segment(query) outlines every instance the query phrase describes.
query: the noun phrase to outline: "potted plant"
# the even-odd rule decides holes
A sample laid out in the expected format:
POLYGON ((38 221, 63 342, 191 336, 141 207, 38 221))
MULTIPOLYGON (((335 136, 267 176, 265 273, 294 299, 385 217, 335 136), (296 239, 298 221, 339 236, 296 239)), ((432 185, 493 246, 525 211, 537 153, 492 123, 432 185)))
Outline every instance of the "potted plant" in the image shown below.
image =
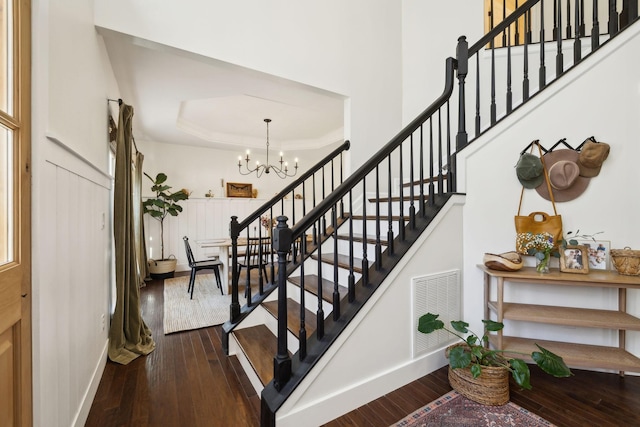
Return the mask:
MULTIPOLYGON (((518 385, 525 389, 531 389, 529 368, 525 361, 511 356, 517 354, 528 355, 545 372, 556 377, 566 377, 573 375, 561 357, 536 344, 540 351, 534 351, 530 354, 507 350, 489 348, 489 338, 486 333, 482 338, 468 329, 469 324, 463 321, 451 321, 451 325, 454 330, 447 329, 442 321, 438 319, 438 314, 427 313, 419 318, 418 327, 419 331, 426 334, 442 329, 460 338, 461 343, 450 346, 446 353, 449 360, 449 380, 453 388, 461 394, 470 399, 483 404, 496 405, 506 404, 509 399, 509 372, 518 385)), ((503 329, 503 323, 490 320, 482 320, 486 331, 496 332, 503 329)))
POLYGON ((146 199, 143 203, 143 212, 150 215, 153 218, 159 221, 161 234, 161 260, 149 259, 149 265, 150 273, 152 278, 162 278, 173 277, 176 267, 177 261, 175 257, 171 258, 165 258, 164 229, 164 221, 167 215, 176 216, 184 209, 177 202, 189 199, 189 192, 184 189, 174 192, 168 192, 172 187, 166 185, 167 175, 163 173, 158 173, 155 179, 146 173, 144 173, 153 183, 151 190, 155 193, 155 197, 146 199))

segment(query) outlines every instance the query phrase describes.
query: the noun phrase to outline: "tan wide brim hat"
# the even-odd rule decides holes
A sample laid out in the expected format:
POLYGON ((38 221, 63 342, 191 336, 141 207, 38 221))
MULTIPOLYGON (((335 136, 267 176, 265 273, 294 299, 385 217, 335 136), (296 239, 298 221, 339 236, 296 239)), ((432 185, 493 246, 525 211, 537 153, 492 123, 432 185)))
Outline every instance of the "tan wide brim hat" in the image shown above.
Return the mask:
MULTIPOLYGON (((554 198, 556 202, 564 202, 573 200, 582 194, 586 189, 589 183, 589 178, 580 176, 580 168, 578 164, 579 152, 569 149, 560 149, 546 153, 543 157, 544 164, 549 175, 549 179, 552 189, 554 198)), ((551 200, 545 179, 536 189, 540 196, 547 200, 551 200)))

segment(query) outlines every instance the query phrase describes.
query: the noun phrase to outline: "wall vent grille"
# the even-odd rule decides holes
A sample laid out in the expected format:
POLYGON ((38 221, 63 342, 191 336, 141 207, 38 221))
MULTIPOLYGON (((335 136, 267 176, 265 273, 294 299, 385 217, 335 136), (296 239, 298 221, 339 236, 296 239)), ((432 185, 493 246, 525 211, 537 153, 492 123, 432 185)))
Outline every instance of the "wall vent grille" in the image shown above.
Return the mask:
POLYGON ((451 321, 461 319, 461 309, 460 270, 451 271, 412 278, 413 317, 412 331, 413 341, 413 354, 414 358, 433 351, 455 341, 455 337, 445 331, 440 331, 430 334, 424 334, 417 331, 418 318, 428 312, 440 315, 439 319, 449 326, 451 321))

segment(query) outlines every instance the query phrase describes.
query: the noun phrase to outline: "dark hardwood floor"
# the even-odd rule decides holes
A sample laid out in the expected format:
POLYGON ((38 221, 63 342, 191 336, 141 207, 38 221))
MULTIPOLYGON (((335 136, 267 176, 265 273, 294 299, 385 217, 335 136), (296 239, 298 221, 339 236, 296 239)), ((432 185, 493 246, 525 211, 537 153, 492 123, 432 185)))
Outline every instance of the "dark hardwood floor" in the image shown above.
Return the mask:
MULTIPOLYGON (((153 332, 157 350, 147 356, 142 356, 125 367, 108 361, 85 426, 95 427, 118 426, 155 426, 162 427, 185 426, 259 426, 260 401, 235 357, 227 357, 221 349, 221 326, 165 335, 162 329, 163 311, 163 281, 151 281, 140 291, 144 320, 153 332)), ((533 390, 519 390, 512 385, 511 401, 563 427, 606 426, 640 426, 640 377, 574 370, 575 376, 559 380, 542 373, 535 365, 531 370, 533 390)), ((388 426, 451 390, 445 367, 361 407, 325 425, 329 427, 354 426, 388 426)))

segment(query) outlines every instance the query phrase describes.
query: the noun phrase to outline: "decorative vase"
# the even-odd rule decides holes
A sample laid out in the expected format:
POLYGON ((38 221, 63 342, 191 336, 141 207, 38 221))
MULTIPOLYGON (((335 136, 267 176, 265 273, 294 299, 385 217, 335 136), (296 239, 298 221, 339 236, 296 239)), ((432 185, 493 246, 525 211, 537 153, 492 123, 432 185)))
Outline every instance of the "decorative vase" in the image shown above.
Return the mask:
POLYGON ((543 259, 540 259, 536 257, 536 269, 538 273, 549 273, 549 266, 550 254, 546 253, 543 259))

